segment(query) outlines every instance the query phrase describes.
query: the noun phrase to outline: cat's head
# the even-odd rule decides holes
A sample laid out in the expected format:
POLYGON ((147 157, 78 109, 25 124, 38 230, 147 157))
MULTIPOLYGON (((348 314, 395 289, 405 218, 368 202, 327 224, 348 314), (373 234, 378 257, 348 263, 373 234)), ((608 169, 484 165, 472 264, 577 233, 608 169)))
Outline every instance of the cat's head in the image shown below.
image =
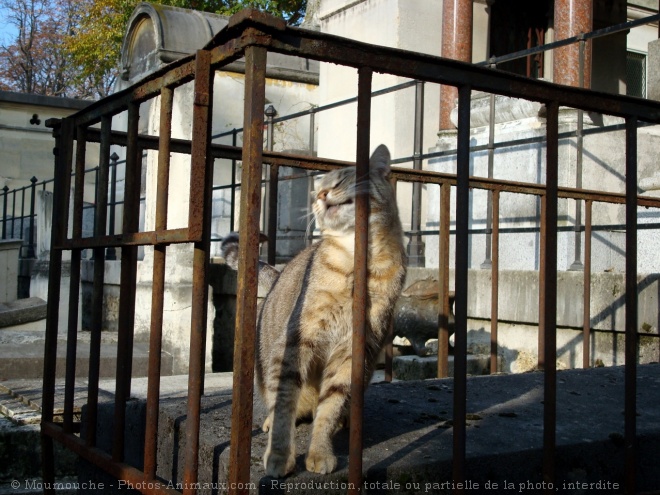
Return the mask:
MULTIPOLYGON (((313 208, 318 228, 325 234, 336 235, 344 235, 354 232, 355 216, 355 195, 366 191, 366 179, 356 181, 356 170, 354 166, 335 170, 322 177, 316 184, 315 190, 312 194, 313 208)), ((389 182, 390 166, 390 154, 388 148, 384 145, 380 145, 373 153, 370 159, 370 184, 369 188, 371 203, 371 212, 386 210, 396 212, 396 200, 391 186, 389 182)))

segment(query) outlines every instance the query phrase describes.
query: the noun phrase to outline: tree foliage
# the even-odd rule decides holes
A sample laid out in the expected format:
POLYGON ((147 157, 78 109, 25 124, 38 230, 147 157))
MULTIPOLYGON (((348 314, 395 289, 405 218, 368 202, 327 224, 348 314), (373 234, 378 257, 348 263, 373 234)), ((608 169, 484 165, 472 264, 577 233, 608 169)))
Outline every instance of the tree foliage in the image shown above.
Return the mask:
MULTIPOLYGON (((121 45, 130 16, 140 0, 0 0, 0 6, 10 13, 8 20, 18 31, 18 37, 8 44, 0 46, 0 89, 49 95, 89 98, 103 97, 110 93, 118 75, 121 45)), ((286 19, 289 24, 298 25, 304 17, 307 0, 159 0, 160 4, 231 15, 246 7, 255 8, 286 19)))
POLYGON ((62 49, 63 40, 74 24, 72 0, 0 0, 0 7, 4 9, 6 14, 5 22, 16 30, 17 34, 14 39, 0 44, 0 89, 54 96, 85 96, 69 85, 72 75, 72 69, 67 55, 62 49))

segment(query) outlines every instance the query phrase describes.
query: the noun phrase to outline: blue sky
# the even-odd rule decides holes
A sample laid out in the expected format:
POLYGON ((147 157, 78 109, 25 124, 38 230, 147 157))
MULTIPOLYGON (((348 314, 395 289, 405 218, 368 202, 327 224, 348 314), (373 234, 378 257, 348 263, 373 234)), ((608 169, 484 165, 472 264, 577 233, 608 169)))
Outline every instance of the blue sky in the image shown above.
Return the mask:
POLYGON ((8 24, 6 19, 7 15, 5 9, 0 8, 0 43, 7 44, 11 42, 16 35, 17 31, 14 26, 8 24))

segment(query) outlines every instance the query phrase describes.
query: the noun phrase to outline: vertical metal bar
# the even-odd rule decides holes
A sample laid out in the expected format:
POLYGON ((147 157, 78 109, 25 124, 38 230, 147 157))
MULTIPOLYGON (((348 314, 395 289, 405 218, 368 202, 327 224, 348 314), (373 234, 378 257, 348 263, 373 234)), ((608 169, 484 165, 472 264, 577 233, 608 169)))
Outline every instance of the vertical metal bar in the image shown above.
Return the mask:
POLYGON ((537 353, 538 365, 538 370, 543 370, 545 366, 545 322, 542 316, 545 311, 545 294, 546 288, 545 284, 546 276, 546 244, 545 242, 547 229, 546 226, 546 211, 547 199, 544 193, 540 199, 541 203, 540 214, 541 223, 540 228, 539 265, 539 296, 538 329, 538 349, 537 353))
POLYGON ((438 305, 439 309, 438 322, 439 327, 438 334, 438 367, 437 374, 438 378, 448 377, 449 332, 449 316, 450 312, 449 297, 449 255, 450 233, 450 216, 451 188, 450 184, 445 182, 440 185, 440 213, 439 236, 439 282, 438 305))
POLYGON ((268 216, 267 229, 268 234, 267 262, 271 265, 275 265, 276 261, 277 231, 278 195, 279 173, 279 166, 271 163, 270 168, 268 187, 268 193, 267 197, 268 201, 268 216))
POLYGON ((26 257, 32 259, 36 257, 35 252, 34 235, 35 213, 35 206, 36 186, 37 178, 33 176, 30 180, 31 184, 30 189, 31 187, 30 210, 29 230, 28 243, 28 247, 26 257))
MULTIPOLYGON (((98 185, 99 177, 99 167, 97 167, 93 169, 95 177, 94 180, 95 187, 94 188, 94 203, 96 206, 99 202, 99 189, 98 185)), ((104 231, 105 233, 105 229, 104 227, 104 231)), ((96 218, 95 221, 96 223, 96 218)))
MULTIPOLYGON (((117 177, 117 169, 119 156, 114 152, 110 155, 111 165, 110 191, 109 212, 109 219, 108 234, 112 236, 115 232, 116 195, 117 177)), ((114 247, 108 247, 106 251, 106 260, 116 260, 116 248, 114 247)))
MULTIPOLYGON (((55 155, 55 171, 53 205, 53 215, 51 236, 50 270, 49 275, 44 360, 42 401, 42 433, 45 424, 53 421, 57 351, 57 344, 62 258, 62 251, 58 247, 67 234, 71 171, 71 165, 74 129, 71 121, 64 119, 60 126, 54 127, 54 135, 56 140, 55 155)), ((45 488, 44 493, 55 493, 54 486, 55 471, 54 466, 54 451, 53 439, 46 435, 42 434, 42 472, 45 488)))
POLYGON ((3 213, 2 240, 6 239, 6 235, 7 213, 7 203, 9 187, 5 185, 2 190, 3 190, 3 213))
MULTIPOLYGON (((230 231, 235 231, 235 213, 236 191, 236 168, 237 164, 235 159, 232 159, 231 180, 231 190, 230 213, 230 231)), ((232 146, 236 147, 237 143, 237 130, 235 127, 232 132, 232 146)))
MULTIPOLYGON (((418 182, 413 182, 412 189, 411 237, 407 247, 408 260, 409 266, 422 267, 425 265, 425 247, 420 234, 421 226, 422 185, 418 182)), ((416 81, 415 88, 415 116, 414 131, 413 170, 422 170, 423 138, 424 104, 424 81, 416 81)))
MULTIPOLYGON (((211 68, 211 51, 199 50, 196 55, 194 93, 193 124, 193 134, 191 148, 191 179, 190 200, 192 208, 193 197, 197 197, 198 212, 201 216, 201 238, 194 243, 193 264, 193 281, 191 311, 190 359, 189 364, 187 421, 186 430, 186 450, 184 470, 184 494, 195 494, 198 475, 198 464, 201 397, 204 385, 207 316, 208 304, 208 285, 207 280, 210 252, 210 231, 213 179, 213 160, 210 150, 211 138, 213 88, 214 72, 211 68)), ((259 110, 263 113, 263 105, 259 110)))
MULTIPOLYGON (((120 295, 118 317, 118 333, 113 445, 112 456, 115 461, 122 461, 124 454, 124 437, 126 402, 130 395, 130 386, 132 370, 134 323, 138 250, 137 246, 121 246, 120 295)), ((127 139, 125 185, 122 231, 124 234, 137 232, 139 228, 141 174, 141 151, 138 145, 139 103, 131 102, 128 107, 127 139)), ((101 163, 100 172, 99 205, 107 205, 107 194, 109 154, 105 154, 101 163)), ((99 228, 105 232, 106 224, 106 208, 100 208, 99 211, 103 217, 98 222, 99 228)))
POLYGON ((492 192, 492 245, 491 274, 491 342, 490 369, 490 374, 498 372, 498 324, 499 302, 499 207, 500 191, 496 190, 492 192))
MULTIPOLYGON (((166 254, 166 245, 154 245, 154 251, 150 338, 149 349, 148 380, 146 410, 144 466, 144 471, 147 479, 155 479, 157 463, 157 442, 159 406, 162 341, 162 331, 164 303, 166 254)), ((161 231, 167 229, 170 161, 170 146, 173 100, 173 90, 167 86, 161 90, 160 103, 160 115, 156 205, 155 231, 161 231)))
MULTIPOLYGON (((575 200, 576 207, 574 233, 575 241, 575 257, 573 262, 569 269, 572 270, 581 270, 584 268, 581 259, 582 244, 581 231, 582 219, 581 200, 575 200)), ((577 141, 576 145, 577 149, 576 172, 576 188, 581 190, 582 186, 583 154, 583 111, 578 109, 577 137, 577 141)))
POLYGON ((243 172, 241 184, 240 223, 241 240, 239 248, 234 357, 234 375, 229 480, 231 494, 248 494, 248 489, 238 490, 239 483, 247 483, 250 478, 252 417, 253 409, 253 390, 256 324, 260 206, 261 202, 261 188, 265 91, 266 49, 252 45, 246 49, 244 146, 243 151, 243 172))
POLYGON ((384 382, 392 382, 393 376, 393 349, 394 327, 394 320, 392 320, 389 327, 384 348, 385 359, 384 368, 384 382))
POLYGON ((14 238, 15 219, 16 217, 16 190, 13 191, 12 206, 12 219, 11 234, 11 238, 14 238))
POLYGON ((588 199, 585 203, 585 236, 583 286, 584 284, 583 301, 583 368, 589 368, 591 359, 590 356, 590 318, 591 314, 590 309, 591 277, 591 244, 592 222, 592 211, 593 201, 588 199))
MULTIPOLYGON (((545 301, 544 312, 539 316, 545 323, 544 376, 544 439, 543 462, 543 480, 548 486, 555 483, 556 410, 556 348, 557 268, 557 227, 558 175, 558 105, 555 101, 547 105, 547 115, 546 204, 544 221, 546 225, 545 248, 545 301)), ((550 494, 550 489, 545 491, 550 494)))
MULTIPOLYGON (((577 113, 576 144, 576 188, 582 189, 583 151, 583 133, 584 111, 578 108, 577 113)), ((575 258, 569 270, 583 270, 583 265, 581 258, 581 226, 582 220, 581 201, 576 199, 575 230, 574 236, 575 248, 575 258)), ((586 41, 582 32, 578 37, 579 55, 578 81, 579 87, 584 87, 585 73, 584 75, 585 65, 585 59, 586 41)))
MULTIPOLYGON (((96 446, 96 429, 98 409, 100 362, 101 335, 103 324, 103 301, 105 266, 105 250, 101 248, 94 248, 93 252, 94 262, 94 276, 91 308, 90 337, 90 353, 88 377, 87 427, 85 439, 87 446, 96 446)), ((106 162, 109 158, 112 116, 103 116, 101 122, 101 139, 99 155, 99 164, 106 162)), ((101 236, 105 231, 105 223, 101 223, 105 216, 106 205, 96 202, 95 213, 94 236, 101 236)))
MULTIPOLYGON (((362 482, 362 458, 363 438, 362 434, 364 397, 365 339, 367 322, 365 309, 367 305, 367 279, 369 199, 369 189, 356 195, 354 273, 354 281, 352 315, 353 330, 352 341, 352 359, 349 444, 348 493, 356 495, 361 492, 362 482)), ((358 71, 357 124, 356 161, 356 182, 364 182, 368 184, 369 171, 370 131, 372 71, 369 67, 361 67, 358 71)))
MULTIPOLYGON (((467 321, 469 236, 468 232, 469 222, 469 168, 470 108, 471 90, 470 86, 461 86, 458 90, 458 126, 457 171, 456 226, 455 308, 454 383, 453 440, 453 478, 455 483, 465 483, 465 474, 466 433, 467 355, 467 321)), ((454 493, 463 493, 463 488, 457 488, 454 493)))
POLYGON ((637 253, 637 117, 628 117, 626 121, 626 256, 625 331, 625 420, 624 437, 625 459, 625 492, 629 494, 636 493, 636 466, 637 452, 636 429, 636 416, 638 337, 637 332, 638 322, 637 253))
POLYGON ((309 156, 315 156, 315 150, 314 146, 315 142, 315 120, 316 106, 312 106, 309 110, 310 121, 309 124, 309 156))
MULTIPOLYGON (((21 190, 21 205, 20 228, 20 237, 23 241, 24 245, 24 229, 25 207, 25 192, 26 188, 24 186, 21 190)), ((21 245, 20 257, 24 256, 22 251, 23 245, 21 245)))
MULTIPOLYGON (((495 95, 491 93, 489 101, 490 110, 489 111, 489 128, 488 151, 488 163, 487 170, 488 178, 492 178, 494 173, 494 158, 495 146, 494 142, 495 124, 495 95)), ((489 190, 487 201, 487 212, 486 217, 487 221, 486 230, 486 250, 485 259, 481 266, 482 269, 490 268, 492 263, 492 221, 493 211, 492 200, 493 192, 489 190)))
MULTIPOLYGON (((81 259, 82 250, 76 248, 71 254, 70 282, 67 339, 64 410, 64 430, 68 433, 73 432, 73 419, 74 397, 76 363, 77 345, 79 298, 81 259)), ((86 158, 86 129, 78 126, 76 139, 75 183, 74 190, 72 238, 79 239, 82 235, 84 188, 84 170, 86 158)))
MULTIPOLYGON (((388 332, 384 347, 385 355, 384 378, 386 382, 391 382, 393 378, 393 349, 394 327, 394 319, 392 319, 388 332)), ((395 178, 391 178, 390 182, 394 191, 394 197, 397 198, 397 188, 398 182, 395 178)))
MULTIPOLYGON (((275 262, 276 229, 277 207, 277 196, 273 197, 273 190, 277 188, 277 178, 273 178, 273 171, 277 169, 273 165, 265 168, 265 183, 263 203, 265 207, 263 213, 263 224, 269 238, 267 245, 261 247, 261 254, 265 256, 269 264, 273 265, 275 262)), ((274 118, 277 113, 273 105, 269 105, 265 110, 266 122, 266 149, 272 152, 274 141, 274 118)))

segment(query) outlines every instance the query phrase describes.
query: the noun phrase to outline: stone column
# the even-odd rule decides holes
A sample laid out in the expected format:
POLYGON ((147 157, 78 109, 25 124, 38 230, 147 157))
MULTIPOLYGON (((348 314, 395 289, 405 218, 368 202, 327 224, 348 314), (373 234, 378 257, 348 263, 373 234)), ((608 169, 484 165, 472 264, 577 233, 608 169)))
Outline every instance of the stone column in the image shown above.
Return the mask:
MULTIPOLYGON (((592 31, 593 27, 593 0, 554 0, 554 18, 555 40, 558 41, 592 31)), ((553 79, 555 83, 573 86, 580 86, 579 61, 579 43, 554 50, 554 60, 553 79)), ((584 78, 583 87, 591 88, 591 43, 587 42, 585 48, 584 71, 584 78)))
MULTIPOLYGON (((462 61, 471 62, 472 56, 472 41, 473 11, 472 0, 443 0, 442 33, 442 56, 448 58, 462 61)), ((440 97, 440 130, 446 130, 455 128, 451 122, 450 117, 457 95, 457 89, 451 86, 441 86, 440 97)))

